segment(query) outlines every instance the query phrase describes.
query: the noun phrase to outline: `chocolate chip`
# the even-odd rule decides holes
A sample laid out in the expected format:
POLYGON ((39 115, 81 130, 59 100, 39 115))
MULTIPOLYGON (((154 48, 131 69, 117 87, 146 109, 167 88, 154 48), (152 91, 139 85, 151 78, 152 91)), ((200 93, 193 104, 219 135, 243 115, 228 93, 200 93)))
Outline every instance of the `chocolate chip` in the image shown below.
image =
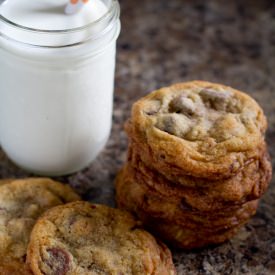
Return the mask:
POLYGON ((193 207, 189 205, 184 198, 181 200, 180 207, 183 211, 192 211, 195 209, 191 208, 193 207))
POLYGON ((67 252, 60 248, 50 248, 46 250, 48 251, 47 252, 49 256, 49 257, 46 262, 46 263, 51 269, 52 275, 64 275, 69 271, 69 267, 70 259, 69 255, 67 252))
POLYGON ((76 222, 77 218, 76 216, 72 216, 68 219, 68 224, 70 228, 75 222, 76 222))
POLYGON ((164 160, 166 159, 165 153, 164 155, 163 153, 159 155, 160 158, 164 160))
POLYGON ((231 96, 231 94, 230 92, 226 92, 216 91, 209 88, 205 88, 200 91, 200 95, 205 103, 208 104, 208 107, 221 111, 225 111, 227 106, 228 100, 231 96))
POLYGON ((172 112, 181 113, 187 115, 191 115, 195 113, 196 109, 196 107, 193 101, 189 98, 183 95, 180 95, 172 100, 169 107, 169 111, 172 112))
POLYGON ((158 113, 161 107, 161 103, 160 100, 154 99, 149 102, 151 103, 147 105, 144 109, 145 114, 149 115, 150 116, 154 115, 158 113))
POLYGON ((164 115, 158 118, 158 121, 156 126, 161 130, 174 135, 180 137, 184 136, 190 129, 191 125, 191 121, 185 116, 183 116, 179 114, 166 114, 168 115, 164 115))
POLYGON ((150 116, 154 115, 158 112, 156 111, 152 111, 154 110, 150 111, 147 111, 146 114, 150 116))
POLYGON ((129 229, 131 230, 129 231, 133 231, 142 229, 142 225, 141 224, 137 224, 135 225, 129 229))
POLYGON ((175 130, 176 126, 176 122, 174 118, 172 117, 166 116, 168 117, 164 117, 162 123, 163 121, 163 126, 162 128, 164 131, 172 134, 175 133, 176 129, 175 130))
POLYGON ((2 213, 6 213, 7 211, 7 209, 3 207, 0 207, 0 215, 2 213))

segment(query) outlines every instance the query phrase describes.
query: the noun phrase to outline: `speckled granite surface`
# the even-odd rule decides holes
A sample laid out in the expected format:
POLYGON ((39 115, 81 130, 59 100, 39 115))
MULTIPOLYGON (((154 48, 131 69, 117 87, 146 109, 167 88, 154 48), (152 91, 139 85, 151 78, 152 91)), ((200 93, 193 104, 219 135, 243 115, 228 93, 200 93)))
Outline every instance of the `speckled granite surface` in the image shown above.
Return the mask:
MULTIPOLYGON (((201 79, 224 83, 248 92, 259 101, 269 119, 269 130, 266 136, 275 167, 275 2, 271 0, 224 1, 218 0, 201 1, 169 0, 121 0, 123 29, 118 44, 118 51, 113 131, 106 149, 90 167, 77 174, 61 178, 64 182, 68 182, 82 194, 84 199, 114 205, 113 179, 125 160, 127 140, 123 130, 123 123, 129 115, 130 107, 135 100, 153 89, 179 81, 201 79)), ((174 257, 179 273, 183 275, 250 274, 275 274, 275 179, 263 198, 257 214, 251 221, 234 239, 220 246, 193 252, 173 251, 174 257)), ((8 161, 2 152, 0 155, 0 178, 29 176, 29 174, 17 168, 8 161)))

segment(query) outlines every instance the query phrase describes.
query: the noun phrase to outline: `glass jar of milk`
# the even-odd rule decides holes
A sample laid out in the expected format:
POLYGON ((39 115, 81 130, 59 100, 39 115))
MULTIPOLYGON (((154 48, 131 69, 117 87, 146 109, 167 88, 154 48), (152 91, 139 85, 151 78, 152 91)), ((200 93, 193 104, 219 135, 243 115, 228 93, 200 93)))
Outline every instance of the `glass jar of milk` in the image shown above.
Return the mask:
POLYGON ((64 10, 68 0, 5 0, 0 6, 0 140, 2 148, 12 161, 23 168, 41 175, 62 175, 75 172, 85 167, 96 158, 107 142, 111 130, 114 77, 116 44, 116 40, 120 31, 119 6, 117 0, 90 0, 77 14, 65 15, 64 10))

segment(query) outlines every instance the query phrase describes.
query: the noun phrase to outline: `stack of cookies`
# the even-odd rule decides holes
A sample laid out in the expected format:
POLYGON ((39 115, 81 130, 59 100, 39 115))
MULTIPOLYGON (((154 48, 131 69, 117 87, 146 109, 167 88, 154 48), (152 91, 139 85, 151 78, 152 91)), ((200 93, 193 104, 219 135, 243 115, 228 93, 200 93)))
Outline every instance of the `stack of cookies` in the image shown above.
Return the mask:
POLYGON ((129 210, 138 216, 152 232, 178 247, 190 249, 223 242, 233 236, 248 220, 256 211, 259 199, 267 188, 271 178, 271 165, 264 138, 267 125, 266 119, 261 108, 252 98, 241 92, 226 86, 202 81, 194 81, 175 85, 155 91, 133 104, 131 119, 125 124, 129 139, 128 161, 119 174, 116 181, 116 198, 119 207, 129 210))

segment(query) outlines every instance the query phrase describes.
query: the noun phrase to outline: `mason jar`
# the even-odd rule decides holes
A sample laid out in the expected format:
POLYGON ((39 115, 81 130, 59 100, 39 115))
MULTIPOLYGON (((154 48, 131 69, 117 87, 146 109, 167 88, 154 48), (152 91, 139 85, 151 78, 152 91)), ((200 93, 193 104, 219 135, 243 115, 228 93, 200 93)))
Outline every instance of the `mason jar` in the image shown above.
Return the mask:
POLYGON ((42 29, 18 24, 0 12, 0 140, 2 149, 13 162, 19 166, 36 174, 56 176, 73 173, 89 165, 97 156, 106 144, 110 133, 112 118, 116 41, 120 31, 119 15, 120 11, 118 0, 99 0, 106 6, 106 12, 96 20, 80 26, 61 29, 42 29))

